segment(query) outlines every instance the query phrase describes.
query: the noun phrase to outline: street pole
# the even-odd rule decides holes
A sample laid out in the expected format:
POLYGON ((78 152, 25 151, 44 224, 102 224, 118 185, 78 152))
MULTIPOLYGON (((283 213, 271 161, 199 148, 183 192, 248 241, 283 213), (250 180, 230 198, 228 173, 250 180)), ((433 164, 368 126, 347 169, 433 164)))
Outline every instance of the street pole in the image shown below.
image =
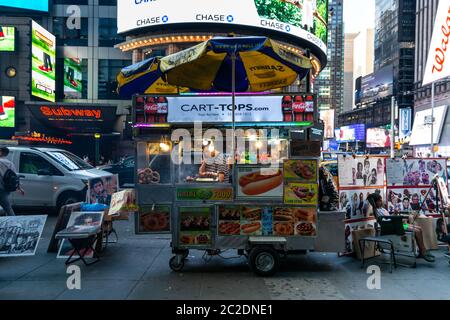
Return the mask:
POLYGON ((394 148, 395 140, 395 132, 394 128, 395 124, 395 104, 396 104, 395 100, 395 96, 392 96, 391 101, 391 128, 390 151, 390 155, 392 159, 395 158, 395 152, 394 148))
POLYGON ((433 157, 435 156, 434 147, 434 103, 435 97, 434 99, 435 93, 435 82, 432 82, 431 95, 431 153, 430 151, 431 157, 433 157))
POLYGON ((234 51, 231 56, 232 66, 232 80, 231 78, 232 86, 232 151, 233 167, 235 167, 234 165, 236 161, 235 142, 235 100, 236 82, 236 78, 235 80, 236 74, 236 69, 235 71, 236 65, 236 51, 234 51))

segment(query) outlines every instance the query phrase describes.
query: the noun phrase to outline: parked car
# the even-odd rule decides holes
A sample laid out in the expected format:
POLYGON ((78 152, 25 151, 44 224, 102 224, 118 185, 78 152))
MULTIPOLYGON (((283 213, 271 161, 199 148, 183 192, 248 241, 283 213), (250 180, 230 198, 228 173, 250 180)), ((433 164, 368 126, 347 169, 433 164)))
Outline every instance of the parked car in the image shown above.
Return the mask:
POLYGON ((112 175, 108 172, 96 169, 75 155, 65 150, 49 148, 21 147, 9 147, 10 152, 7 158, 13 162, 18 172, 22 187, 25 192, 24 196, 16 192, 11 194, 11 199, 13 207, 35 207, 55 208, 59 211, 61 206, 86 200, 86 195, 89 179, 112 175))
POLYGON ((100 166, 97 168, 109 172, 113 174, 119 174, 119 183, 120 187, 134 186, 135 157, 133 156, 129 156, 118 162, 113 164, 100 166))

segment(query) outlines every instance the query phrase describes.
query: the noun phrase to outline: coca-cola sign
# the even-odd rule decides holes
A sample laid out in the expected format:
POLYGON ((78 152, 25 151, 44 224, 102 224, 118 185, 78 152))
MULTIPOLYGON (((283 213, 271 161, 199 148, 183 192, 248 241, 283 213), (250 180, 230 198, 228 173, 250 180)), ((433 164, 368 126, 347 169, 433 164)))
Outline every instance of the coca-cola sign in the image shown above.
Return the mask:
POLYGON ((437 81, 450 75, 450 69, 448 53, 450 38, 450 1, 445 0, 440 1, 435 22, 433 34, 429 52, 424 76, 422 84, 423 86, 433 82, 437 81))

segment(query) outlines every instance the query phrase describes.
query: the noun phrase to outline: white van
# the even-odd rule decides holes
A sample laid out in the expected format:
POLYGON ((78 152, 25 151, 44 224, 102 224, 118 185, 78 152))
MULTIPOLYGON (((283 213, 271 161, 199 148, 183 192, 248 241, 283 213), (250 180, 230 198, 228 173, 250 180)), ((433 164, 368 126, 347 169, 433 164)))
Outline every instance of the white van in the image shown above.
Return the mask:
POLYGON ((65 150, 49 148, 21 147, 8 147, 9 151, 8 159, 13 162, 18 172, 22 187, 25 192, 24 196, 17 192, 13 192, 10 197, 13 207, 46 207, 59 209, 63 205, 86 200, 86 194, 88 186, 88 180, 98 177, 108 176, 112 173, 96 169, 75 155, 65 150))

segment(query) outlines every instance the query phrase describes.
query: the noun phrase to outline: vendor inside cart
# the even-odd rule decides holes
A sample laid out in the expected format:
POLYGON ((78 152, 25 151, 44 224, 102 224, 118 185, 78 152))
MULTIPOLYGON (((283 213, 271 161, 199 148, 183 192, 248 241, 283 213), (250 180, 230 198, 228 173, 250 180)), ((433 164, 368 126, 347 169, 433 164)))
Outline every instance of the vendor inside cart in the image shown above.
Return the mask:
POLYGON ((214 142, 210 142, 209 144, 203 147, 203 157, 201 165, 199 169, 199 178, 211 178, 218 182, 223 183, 230 183, 230 167, 226 158, 224 154, 220 153, 214 146, 214 142))

